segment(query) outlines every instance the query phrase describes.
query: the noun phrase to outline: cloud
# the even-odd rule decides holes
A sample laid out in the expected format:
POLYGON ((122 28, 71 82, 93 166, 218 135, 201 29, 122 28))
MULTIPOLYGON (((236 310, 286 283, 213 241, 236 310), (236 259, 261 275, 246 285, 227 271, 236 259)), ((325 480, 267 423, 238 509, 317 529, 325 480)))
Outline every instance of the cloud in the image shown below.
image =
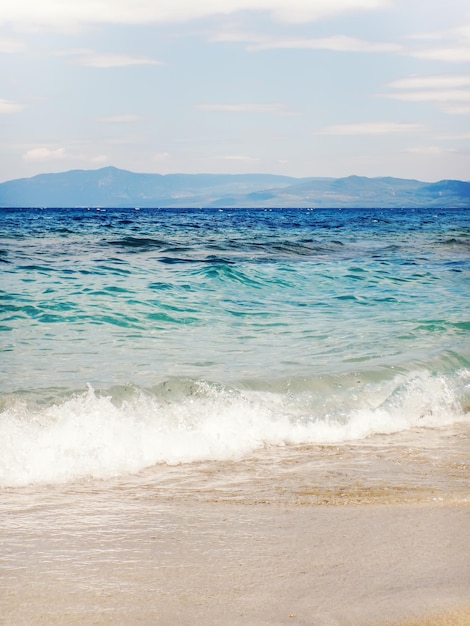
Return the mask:
POLYGON ((297 49, 326 50, 344 52, 371 52, 375 53, 386 52, 398 52, 402 51, 402 46, 393 43, 369 41, 347 36, 340 35, 320 38, 304 38, 300 37, 280 38, 270 37, 260 33, 238 31, 222 31, 211 36, 210 41, 218 43, 246 43, 248 51, 259 51, 275 49, 297 49))
POLYGON ((458 141, 466 141, 470 139, 470 132, 458 132, 460 133, 445 134, 441 136, 441 139, 445 140, 458 141))
POLYGON ((66 157, 65 150, 64 148, 58 148, 54 150, 46 147, 41 147, 39 148, 34 148, 27 151, 23 156, 23 160, 30 162, 38 162, 51 160, 62 159, 66 157))
POLYGON ((81 141, 72 142, 66 147, 59 147, 55 148, 46 146, 42 146, 28 149, 23 155, 23 161, 30 163, 36 163, 56 161, 85 162, 100 165, 105 163, 109 163, 109 157, 104 154, 93 154, 93 150, 87 150, 87 146, 81 141))
POLYGON ((20 112, 24 109, 24 105, 15 102, 0 98, 0 115, 5 114, 12 114, 20 112))
POLYGON ((413 56, 423 59, 436 61, 457 63, 461 63, 470 61, 470 45, 453 45, 449 46, 431 48, 415 52, 413 56))
POLYGON ((404 101, 411 102, 431 102, 438 103, 459 102, 466 101, 470 102, 470 90, 459 90, 456 89, 452 90, 433 90, 413 91, 391 94, 390 97, 404 101))
POLYGON ((407 102, 422 103, 430 103, 435 105, 445 112, 451 114, 465 114, 469 112, 470 106, 470 75, 462 74, 451 74, 445 75, 413 76, 390 82, 387 86, 395 90, 391 93, 380 94, 385 97, 407 102))
POLYGON ((449 103, 444 106, 440 107, 447 113, 453 115, 470 115, 470 105, 460 105, 449 103))
POLYGON ((464 63, 470 61, 470 24, 464 24, 456 28, 450 29, 444 31, 431 33, 414 37, 415 40, 428 41, 431 43, 411 51, 411 55, 421 59, 452 63, 464 63))
POLYGON ((141 137, 134 135, 129 136, 111 137, 106 140, 106 144, 116 146, 128 146, 139 145, 145 143, 145 140, 141 137))
POLYGON ((121 115, 116 115, 101 117, 98 118, 98 121, 106 123, 116 124, 123 123, 133 123, 138 122, 141 118, 141 116, 134 114, 123 114, 121 115))
POLYGON ((225 160, 231 161, 248 162, 255 162, 260 160, 258 158, 241 155, 227 155, 225 156, 219 157, 220 159, 225 160))
POLYGON ((98 23, 143 24, 154 22, 180 22, 220 15, 228 15, 241 11, 252 11, 269 13, 274 19, 284 22, 296 23, 316 20, 343 13, 367 10, 374 10, 392 5, 392 0, 289 0, 222 0, 201 0, 189 2, 186 0, 81 0, 22 0, 9 1, 2 8, 0 15, 0 23, 26 24, 52 28, 69 27, 98 23))
POLYGON ((91 162, 95 164, 101 164, 109 162, 109 159, 107 155, 98 155, 91 157, 91 162))
POLYGON ((81 64, 85 66, 99 68, 103 68, 124 67, 140 65, 158 65, 162 62, 145 57, 136 57, 129 55, 105 54, 96 54, 85 57, 81 60, 81 64))
POLYGON ((212 34, 209 38, 209 41, 213 42, 228 43, 245 43, 258 44, 269 43, 271 38, 261 33, 229 29, 231 30, 221 30, 212 34))
POLYGON ((161 65, 163 62, 146 57, 136 56, 123 54, 101 53, 88 49, 72 49, 56 53, 60 56, 65 56, 76 57, 77 63, 83 66, 98 68, 103 68, 126 67, 140 65, 161 65))
POLYGON ((421 147, 417 147, 411 148, 406 150, 406 152, 413 154, 429 156, 436 156, 447 153, 452 153, 457 151, 454 149, 448 149, 437 146, 425 146, 421 147))
POLYGON ((297 49, 326 50, 344 52, 397 52, 401 50, 400 45, 381 42, 371 42, 347 36, 338 35, 324 38, 300 38, 274 39, 267 41, 260 41, 249 46, 249 50, 258 51, 272 49, 297 49))
POLYGON ((402 133, 417 132, 424 130, 422 126, 418 124, 394 122, 365 122, 367 123, 343 124, 329 126, 323 129, 319 134, 340 135, 378 135, 402 133))
POLYGON ((196 105, 197 110, 213 112, 238 113, 268 113, 280 115, 292 115, 292 113, 284 104, 280 103, 216 103, 214 104, 200 104, 196 105))
POLYGON ((470 86, 470 75, 458 74, 460 75, 450 74, 446 74, 444 75, 434 75, 412 76, 396 80, 389 83, 388 86, 399 89, 424 89, 457 88, 466 86, 470 86))
POLYGON ((168 152, 161 152, 157 153, 154 153, 152 156, 152 160, 155 161, 159 162, 167 160, 170 156, 170 153, 168 152))
POLYGON ((12 54, 20 52, 24 50, 25 46, 24 42, 15 39, 7 38, 0 38, 0 54, 12 54))

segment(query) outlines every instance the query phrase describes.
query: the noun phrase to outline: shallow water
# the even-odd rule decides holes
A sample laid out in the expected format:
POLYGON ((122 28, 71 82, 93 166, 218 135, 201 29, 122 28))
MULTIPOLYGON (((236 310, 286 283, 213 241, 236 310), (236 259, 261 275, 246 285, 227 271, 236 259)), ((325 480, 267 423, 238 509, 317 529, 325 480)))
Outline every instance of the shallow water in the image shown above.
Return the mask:
POLYGON ((0 563, 1 567, 0 622, 7 624, 115 624, 119 623, 204 624, 354 624, 368 626, 389 623, 391 619, 455 608, 468 602, 469 560, 469 503, 468 424, 460 423, 447 428, 405 431, 391 435, 378 435, 352 443, 264 448, 237 461, 204 461, 173 466, 158 464, 134 474, 107 479, 90 478, 63 484, 7 487, 2 490, 2 515, 0 519, 0 563))

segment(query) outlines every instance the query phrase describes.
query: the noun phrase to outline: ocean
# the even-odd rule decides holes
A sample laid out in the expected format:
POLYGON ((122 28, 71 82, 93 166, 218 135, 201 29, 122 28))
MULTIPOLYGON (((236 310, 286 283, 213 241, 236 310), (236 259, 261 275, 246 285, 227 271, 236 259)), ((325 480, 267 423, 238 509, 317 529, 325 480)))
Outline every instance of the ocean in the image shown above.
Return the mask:
POLYGON ((377 452, 394 454, 396 442, 411 442, 435 453, 437 440, 451 448, 468 435, 470 403, 470 210, 430 209, 37 209, 1 209, 0 219, 1 247, 0 486, 8 490, 41 488, 48 485, 119 485, 120 481, 162 481, 171 490, 173 472, 181 471, 187 489, 198 489, 209 474, 236 474, 236 490, 244 489, 241 473, 253 471, 253 458, 263 459, 264 476, 276 477, 276 468, 308 460, 313 453, 324 470, 332 451, 341 459, 352 446, 362 446, 359 465, 363 469, 377 452))

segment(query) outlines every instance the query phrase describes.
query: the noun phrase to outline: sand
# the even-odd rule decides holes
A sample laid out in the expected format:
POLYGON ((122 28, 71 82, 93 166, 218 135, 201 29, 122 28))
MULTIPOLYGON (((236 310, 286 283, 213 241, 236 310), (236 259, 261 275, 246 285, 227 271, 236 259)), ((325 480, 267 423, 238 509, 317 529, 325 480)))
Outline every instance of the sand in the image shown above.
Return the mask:
POLYGON ((470 605, 459 609, 449 610, 448 612, 444 613, 431 614, 417 618, 408 619, 389 625, 392 626, 468 626, 470 623, 470 605))
POLYGON ((0 526, 0 623, 8 626, 46 624, 76 625, 107 624, 270 626, 285 624, 323 626, 461 626, 470 624, 470 499, 468 465, 464 463, 468 442, 460 431, 452 434, 452 445, 429 444, 427 452, 410 448, 408 442, 373 441, 359 446, 276 450, 242 462, 198 464, 185 468, 156 468, 141 476, 60 486, 29 487, 3 490, 0 526))
MULTIPOLYGON (((80 511, 74 517, 69 509, 54 522, 12 532, 10 536, 3 535, 2 552, 11 558, 3 559, 0 608, 2 624, 223 624, 239 625, 312 624, 318 626, 379 624, 451 610, 470 604, 470 508, 466 506, 420 505, 277 506, 258 504, 248 506, 224 503, 178 503, 161 507, 155 504, 112 515, 80 511)), ((447 621, 410 621, 405 624, 460 624, 453 618, 447 621)))

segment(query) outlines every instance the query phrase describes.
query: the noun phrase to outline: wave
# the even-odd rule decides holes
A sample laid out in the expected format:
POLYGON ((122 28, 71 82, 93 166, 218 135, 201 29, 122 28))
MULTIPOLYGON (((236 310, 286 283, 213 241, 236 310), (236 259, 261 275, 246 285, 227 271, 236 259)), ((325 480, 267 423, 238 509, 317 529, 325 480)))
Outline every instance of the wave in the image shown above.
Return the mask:
POLYGON ((231 386, 190 379, 170 379, 146 390, 129 384, 98 392, 91 387, 71 394, 52 389, 40 398, 22 392, 4 396, 0 405, 0 486, 18 486, 36 483, 62 483, 91 477, 101 478, 138 472, 157 463, 177 464, 205 460, 238 459, 262 447, 307 444, 339 443, 416 428, 437 428, 468 419, 470 408, 470 370, 462 369, 452 376, 422 371, 403 373, 390 377, 350 375, 341 378, 335 377, 248 383, 231 386))
POLYGON ((125 249, 132 252, 143 252, 147 251, 158 250, 166 246, 167 242, 163 240, 144 237, 127 236, 113 240, 107 240, 106 243, 112 246, 125 249))
POLYGON ((263 239, 258 232, 244 238, 229 238, 221 239, 220 234, 215 238, 205 230, 198 237, 194 237, 189 241, 184 238, 179 239, 173 234, 167 238, 139 237, 129 235, 114 239, 104 239, 101 244, 114 248, 117 252, 136 253, 144 253, 153 252, 159 254, 156 258, 163 263, 216 263, 221 261, 231 263, 242 260, 255 262, 265 260, 297 258, 312 258, 338 255, 342 256, 355 253, 345 243, 339 240, 318 240, 310 238, 304 238, 301 233, 296 237, 280 240, 276 237, 263 239))

